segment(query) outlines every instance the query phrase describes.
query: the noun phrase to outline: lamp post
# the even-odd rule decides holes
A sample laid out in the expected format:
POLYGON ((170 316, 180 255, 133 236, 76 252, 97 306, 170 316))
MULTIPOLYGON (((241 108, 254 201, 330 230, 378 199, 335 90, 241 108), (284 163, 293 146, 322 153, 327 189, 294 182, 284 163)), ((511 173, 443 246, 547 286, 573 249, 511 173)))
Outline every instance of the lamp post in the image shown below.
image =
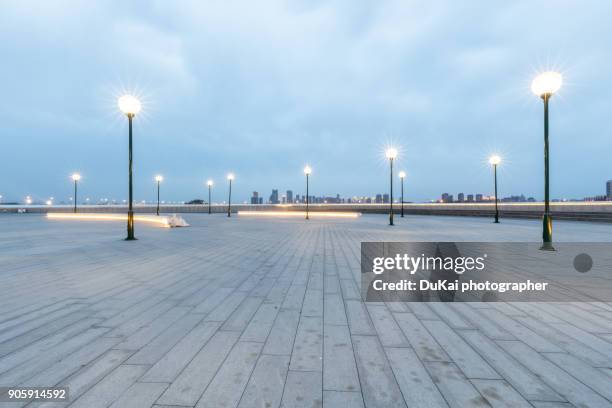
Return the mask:
POLYGON ((543 220, 543 243, 540 249, 545 250, 554 251, 552 244, 552 219, 550 214, 549 191, 549 140, 548 136, 549 130, 549 123, 548 119, 549 113, 549 100, 555 92, 561 88, 563 80, 560 73, 552 71, 548 71, 538 75, 533 81, 531 85, 531 89, 534 94, 542 99, 544 104, 544 162, 545 172, 544 176, 545 180, 545 202, 543 220))
POLYGON ((227 178, 229 182, 229 187, 228 206, 228 211, 227 216, 230 217, 231 217, 231 197, 232 181, 233 181, 235 177, 233 173, 229 173, 227 176, 227 178))
POLYGON ((499 223, 498 197, 497 171, 497 166, 501 163, 501 159, 498 155, 494 155, 490 157, 489 162, 493 167, 494 171, 494 180, 495 202, 495 218, 494 223, 499 223))
POLYGON ((397 149, 393 148, 389 148, 384 152, 388 160, 389 158, 390 168, 390 194, 389 225, 394 226, 393 217, 394 217, 393 210, 393 164, 394 160, 397 156, 397 149))
POLYGON ((207 181, 208 191, 208 213, 211 214, 211 190, 214 183, 213 184, 213 180, 209 180, 207 181))
POLYGON ((134 231, 133 197, 133 184, 132 186, 133 172, 132 137, 132 123, 134 116, 140 112, 141 108, 141 103, 137 98, 131 95, 123 95, 118 100, 118 105, 120 109, 128 118, 129 138, 129 156, 128 160, 129 190, 128 213, 127 228, 127 235, 126 240, 135 240, 134 231))
POLYGON ((163 176, 161 175, 157 175, 156 174, 155 179, 157 186, 157 205, 156 212, 157 216, 159 216, 160 210, 160 185, 163 180, 163 176))
POLYGON ((399 173, 399 177, 401 181, 401 216, 403 219, 404 215, 404 180, 406 176, 406 175, 405 171, 400 171, 399 173))
POLYGON ((77 173, 75 173, 71 175, 71 179, 73 180, 74 184, 74 213, 77 213, 77 186, 78 182, 81 178, 81 175, 77 173))
POLYGON ((304 169, 304 173, 306 177, 306 217, 305 217, 308 221, 309 217, 309 177, 312 172, 312 170, 310 166, 306 165, 304 169))

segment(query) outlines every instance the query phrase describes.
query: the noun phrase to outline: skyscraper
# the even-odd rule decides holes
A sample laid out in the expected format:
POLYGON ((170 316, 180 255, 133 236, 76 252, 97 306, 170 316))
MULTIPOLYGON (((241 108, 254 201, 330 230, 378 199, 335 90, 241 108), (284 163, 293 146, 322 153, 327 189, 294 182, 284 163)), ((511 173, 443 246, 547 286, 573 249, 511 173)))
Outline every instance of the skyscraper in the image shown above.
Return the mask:
POLYGON ((441 197, 441 201, 444 203, 452 203, 453 201, 453 195, 447 193, 443 193, 441 197))
POLYGON ((273 188, 272 193, 270 196, 269 202, 272 204, 279 204, 278 190, 273 188))
POLYGON ((293 203, 293 194, 292 190, 287 190, 286 195, 286 202, 289 204, 293 203))
POLYGON ((463 202, 465 201, 465 197, 464 193, 458 193, 457 200, 459 202, 463 202))
POLYGON ((251 204, 259 204, 259 195, 257 191, 253 191, 253 193, 251 199, 251 204))
POLYGON ((606 184, 606 195, 608 200, 612 200, 612 180, 608 180, 606 184))

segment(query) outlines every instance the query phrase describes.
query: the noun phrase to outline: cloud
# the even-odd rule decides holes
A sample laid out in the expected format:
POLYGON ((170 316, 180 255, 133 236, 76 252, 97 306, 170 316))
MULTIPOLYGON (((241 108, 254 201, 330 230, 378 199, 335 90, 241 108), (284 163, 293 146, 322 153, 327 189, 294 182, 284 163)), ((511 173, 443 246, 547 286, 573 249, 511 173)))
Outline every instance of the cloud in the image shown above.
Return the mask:
POLYGON ((328 194, 374 194, 385 188, 385 168, 377 164, 378 145, 389 135, 405 147, 412 199, 436 198, 441 191, 489 192, 489 172, 480 165, 489 148, 510 146, 511 160, 502 192, 541 196, 541 105, 528 91, 529 80, 537 68, 559 62, 568 82, 552 107, 554 193, 579 197, 599 193, 608 174, 606 153, 612 146, 609 122, 597 120, 605 113, 612 84, 608 78, 612 63, 607 16, 612 9, 609 2, 574 3, 524 0, 501 5, 483 1, 468 3, 393 0, 358 4, 350 0, 238 2, 162 1, 128 3, 116 1, 62 2, 28 1, 3 4, 0 16, 0 49, 4 62, 0 68, 3 94, 12 96, 0 101, 0 120, 13 136, 7 143, 15 153, 1 162, 10 169, 33 155, 23 146, 36 146, 42 137, 54 142, 29 170, 21 172, 3 195, 19 196, 34 191, 59 197, 65 189, 63 174, 77 167, 89 175, 91 195, 118 196, 124 195, 125 122, 116 112, 113 90, 126 84, 150 96, 137 125, 137 193, 149 198, 150 173, 161 171, 170 177, 165 190, 177 200, 200 194, 201 180, 233 170, 239 175, 235 191, 242 200, 255 188, 266 195, 271 188, 295 188, 301 185, 301 169, 306 161, 316 164, 317 188, 328 194), (594 163, 588 170, 565 165, 567 160, 594 163), (579 147, 587 142, 598 146, 590 150, 579 147))

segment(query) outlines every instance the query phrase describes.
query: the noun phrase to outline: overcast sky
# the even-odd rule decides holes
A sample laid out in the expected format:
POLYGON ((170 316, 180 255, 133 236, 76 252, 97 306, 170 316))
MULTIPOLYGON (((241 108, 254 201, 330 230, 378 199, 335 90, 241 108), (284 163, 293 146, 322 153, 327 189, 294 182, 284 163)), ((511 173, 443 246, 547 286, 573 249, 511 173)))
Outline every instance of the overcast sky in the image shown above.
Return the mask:
POLYGON ((304 191, 303 164, 310 163, 313 168, 311 191, 317 195, 370 195, 387 190, 388 170, 382 155, 385 144, 396 144, 400 150, 397 168, 406 170, 406 200, 436 199, 443 192, 488 193, 492 192, 492 173, 485 160, 493 152, 505 159, 500 168, 500 193, 543 197, 543 147, 542 102, 529 92, 530 81, 538 71, 553 68, 564 73, 564 87, 551 101, 551 193, 557 199, 604 194, 605 181, 612 178, 612 37, 610 1, 351 1, 40 1, 8 0, 0 2, 0 193, 6 200, 22 200, 27 194, 41 201, 53 195, 59 201, 71 196, 70 172, 80 171, 82 197, 124 199, 127 195, 127 122, 118 112, 115 98, 127 89, 143 98, 143 113, 135 118, 135 173, 136 199, 154 199, 154 174, 165 175, 162 198, 179 201, 205 197, 205 179, 215 179, 214 199, 220 201, 227 193, 225 174, 234 171, 236 200, 245 201, 255 189, 267 199, 272 189, 304 191))

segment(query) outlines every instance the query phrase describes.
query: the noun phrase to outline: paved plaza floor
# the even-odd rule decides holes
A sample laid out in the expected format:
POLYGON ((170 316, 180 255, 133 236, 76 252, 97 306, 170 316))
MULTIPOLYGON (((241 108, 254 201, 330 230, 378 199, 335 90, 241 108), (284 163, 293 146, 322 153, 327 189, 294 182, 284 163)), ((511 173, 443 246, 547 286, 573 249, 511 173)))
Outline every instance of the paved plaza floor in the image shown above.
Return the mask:
MULTIPOLYGON (((483 218, 408 216, 389 228, 385 215, 371 215, 352 220, 261 219, 201 214, 185 214, 191 228, 168 229, 136 224, 137 242, 124 242, 125 226, 119 222, 52 221, 38 215, 0 215, 0 386, 69 386, 70 404, 36 402, 27 406, 115 407, 259 407, 263 408, 286 407, 608 407, 612 406, 612 303, 364 303, 360 296, 360 241, 539 241, 541 230, 540 220, 503 220, 498 226, 483 218)), ((553 236, 560 241, 612 241, 612 225, 558 221, 553 236)), ((0 406, 22 406, 2 402, 0 406)))

